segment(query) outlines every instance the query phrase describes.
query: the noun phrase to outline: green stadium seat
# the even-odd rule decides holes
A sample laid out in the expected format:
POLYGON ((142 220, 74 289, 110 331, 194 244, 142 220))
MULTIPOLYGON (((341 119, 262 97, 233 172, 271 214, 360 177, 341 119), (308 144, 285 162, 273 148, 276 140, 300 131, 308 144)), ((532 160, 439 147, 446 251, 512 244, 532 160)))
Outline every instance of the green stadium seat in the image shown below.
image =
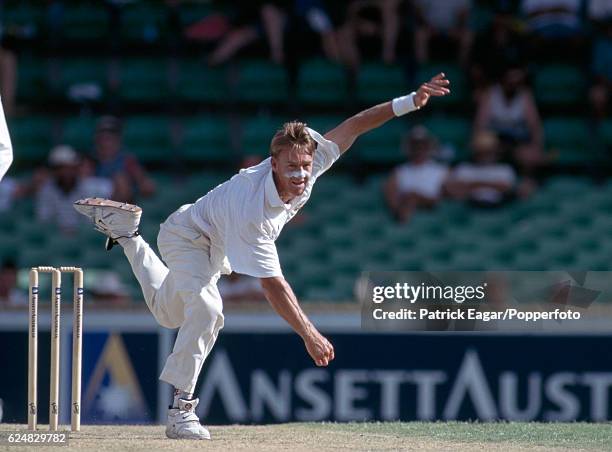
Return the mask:
POLYGON ((313 59, 305 62, 300 69, 298 89, 298 97, 300 101, 306 104, 337 105, 344 103, 347 98, 347 79, 345 70, 341 65, 322 59, 313 59))
POLYGON ((97 87, 100 97, 104 97, 108 90, 108 64, 107 60, 98 58, 66 58, 58 61, 60 76, 59 85, 54 87, 59 97, 74 99, 71 91, 82 86, 88 86, 97 87))
POLYGON ((166 33, 166 10, 163 4, 156 2, 135 2, 131 4, 129 3, 123 6, 120 14, 121 28, 121 35, 122 39, 128 42, 141 43, 155 43, 166 33))
POLYGON ((423 125, 428 128, 432 135, 436 137, 443 146, 450 146, 456 150, 456 160, 465 160, 469 155, 468 151, 471 131, 471 125, 468 119, 456 117, 440 116, 436 115, 427 118, 423 120, 423 125))
POLYGON ((608 148, 612 148, 612 119, 607 119, 601 122, 599 129, 599 133, 603 142, 608 148))
POLYGON ((394 165, 405 161, 406 157, 401 148, 401 144, 402 136, 409 131, 409 126, 407 122, 399 118, 386 124, 381 127, 373 130, 362 136, 356 141, 355 146, 357 152, 353 151, 359 157, 361 161, 367 164, 394 165))
POLYGON ((170 93, 168 77, 168 66, 166 58, 130 58, 122 60, 120 70, 120 95, 123 100, 134 102, 161 102, 168 101, 170 93))
POLYGON ((221 68, 214 68, 207 66, 202 59, 184 59, 179 62, 180 66, 177 90, 178 95, 185 101, 212 102, 225 102, 230 96, 228 87, 226 82, 227 76, 225 69, 221 68))
POLYGON ((69 117, 64 119, 63 126, 62 141, 83 152, 90 152, 93 146, 96 119, 91 116, 78 116, 76 117, 69 117))
POLYGON ((389 100, 402 94, 407 92, 406 80, 401 68, 397 66, 387 66, 381 63, 366 63, 360 69, 357 78, 357 97, 359 101, 368 104, 374 104, 389 100))
POLYGON ((48 154, 53 144, 52 135, 52 124, 48 116, 29 116, 18 118, 9 118, 8 122, 14 153, 15 162, 20 164, 24 163, 29 164, 41 164, 45 163, 48 154))
POLYGON ((168 164, 168 156, 173 155, 170 126, 169 120, 166 118, 150 116, 135 116, 126 119, 124 126, 124 142, 127 151, 135 154, 144 163, 168 164))
POLYGON ((17 79, 17 91, 16 95, 18 101, 30 103, 43 103, 49 99, 49 88, 47 78, 47 71, 46 60, 28 55, 23 55, 18 59, 17 79))
POLYGON ((224 118, 201 116, 200 117, 190 118, 184 122, 184 134, 182 144, 182 155, 188 162, 206 163, 213 162, 217 163, 222 162, 232 162, 233 157, 229 138, 230 134, 229 127, 224 118))
POLYGON ((355 285, 358 275, 358 274, 340 274, 333 277, 331 288, 333 291, 333 297, 326 298, 326 300, 335 301, 335 300, 342 301, 349 301, 355 299, 355 285))
POLYGON ((62 35, 66 39, 78 41, 89 40, 103 40, 107 38, 110 31, 108 10, 103 4, 91 1, 84 1, 72 3, 64 9, 62 17, 63 20, 61 28, 62 35))
POLYGON ((557 163, 561 165, 584 165, 591 162, 594 156, 592 151, 593 145, 589 131, 584 121, 580 119, 568 118, 549 118, 544 120, 544 127, 546 143, 547 147, 557 153, 557 163))
POLYGON ((252 60, 241 62, 239 70, 238 81, 235 89, 237 100, 242 102, 265 103, 281 103, 287 101, 288 97, 288 84, 286 71, 283 67, 261 60, 252 60))
POLYGON ((16 28, 31 30, 34 36, 38 35, 45 21, 46 9, 46 5, 42 5, 39 1, 31 0, 9 0, 2 3, 2 25, 4 29, 9 30, 16 28))
POLYGON ((576 66, 555 64, 541 67, 535 70, 534 79, 534 91, 537 103, 543 105, 557 106, 560 105, 575 105, 583 102, 585 93, 585 82, 586 78, 576 66))
POLYGON ((307 116, 301 120, 306 122, 307 126, 323 135, 337 126, 347 118, 342 116, 332 115, 318 115, 314 116, 307 116))
POLYGON ((252 154, 264 157, 269 156, 269 148, 271 140, 275 132, 282 127, 283 123, 286 122, 286 118, 263 116, 258 116, 254 118, 242 121, 242 139, 241 154, 246 155, 252 154))
POLYGON ((58 259, 51 256, 46 249, 36 246, 32 246, 26 243, 21 243, 18 251, 18 255, 12 257, 17 257, 17 264, 21 267, 29 268, 31 267, 43 265, 54 265, 53 261, 58 259))
POLYGON ((180 2, 178 11, 179 13, 179 19, 183 28, 193 24, 201 20, 210 14, 214 12, 209 2, 188 1, 186 2, 180 2))

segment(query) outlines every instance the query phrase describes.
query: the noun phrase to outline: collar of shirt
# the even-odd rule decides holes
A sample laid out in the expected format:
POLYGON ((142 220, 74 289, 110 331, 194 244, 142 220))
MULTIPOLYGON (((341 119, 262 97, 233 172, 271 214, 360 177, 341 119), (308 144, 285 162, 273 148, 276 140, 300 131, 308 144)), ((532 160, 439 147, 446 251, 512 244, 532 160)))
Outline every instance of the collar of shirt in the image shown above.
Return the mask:
POLYGON ((271 168, 266 178, 265 185, 265 198, 268 204, 272 207, 281 207, 287 210, 291 209, 291 204, 287 204, 282 201, 276 187, 273 177, 273 172, 271 168))

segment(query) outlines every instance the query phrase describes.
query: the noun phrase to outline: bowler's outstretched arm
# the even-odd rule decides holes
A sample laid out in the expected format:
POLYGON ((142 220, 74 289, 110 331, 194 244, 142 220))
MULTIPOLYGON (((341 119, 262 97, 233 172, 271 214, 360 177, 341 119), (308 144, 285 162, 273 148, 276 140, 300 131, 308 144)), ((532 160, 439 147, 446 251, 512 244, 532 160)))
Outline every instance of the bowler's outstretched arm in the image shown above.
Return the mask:
POLYGON ((353 116, 343 122, 335 128, 325 134, 325 138, 334 142, 338 145, 341 152, 344 153, 354 142, 359 136, 367 132, 380 126, 391 119, 421 108, 426 105, 431 96, 443 96, 449 94, 451 90, 447 87, 451 84, 442 72, 434 77, 428 82, 422 84, 417 91, 412 93, 372 107, 353 116))

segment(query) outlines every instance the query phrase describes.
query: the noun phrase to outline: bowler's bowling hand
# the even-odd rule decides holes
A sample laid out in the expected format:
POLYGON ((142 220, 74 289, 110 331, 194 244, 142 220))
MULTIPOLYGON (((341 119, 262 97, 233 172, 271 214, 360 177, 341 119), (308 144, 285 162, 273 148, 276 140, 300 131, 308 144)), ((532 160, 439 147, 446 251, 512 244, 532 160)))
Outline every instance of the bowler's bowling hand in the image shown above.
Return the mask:
POLYGON ((450 81, 446 77, 444 73, 439 73, 428 82, 423 83, 418 89, 414 97, 414 103, 417 108, 421 108, 427 104, 431 96, 444 96, 450 93, 450 89, 447 87, 450 85, 450 81))
POLYGON ((335 358, 334 349, 330 342, 322 335, 318 331, 314 330, 303 339, 308 352, 317 366, 326 366, 335 358))

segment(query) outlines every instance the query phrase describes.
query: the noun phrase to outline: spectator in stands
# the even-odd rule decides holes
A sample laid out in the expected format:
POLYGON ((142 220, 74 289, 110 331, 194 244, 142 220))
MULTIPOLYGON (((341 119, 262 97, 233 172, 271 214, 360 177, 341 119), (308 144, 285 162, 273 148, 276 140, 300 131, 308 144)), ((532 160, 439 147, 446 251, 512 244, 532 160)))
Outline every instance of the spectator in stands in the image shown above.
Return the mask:
POLYGON ((500 69, 511 66, 522 66, 526 63, 525 40, 520 28, 521 25, 510 10, 502 10, 493 17, 488 27, 476 37, 471 53, 469 71, 476 102, 486 90, 486 88, 501 77, 500 69))
POLYGON ((416 126, 410 132, 407 138, 403 140, 403 147, 408 157, 408 162, 396 168, 388 179, 384 188, 386 201, 392 213, 400 223, 408 222, 418 208, 433 208, 441 199, 448 171, 447 167, 433 160, 435 141, 424 126, 416 126))
POLYGON ((27 296, 25 292, 17 288, 17 278, 18 270, 16 265, 11 259, 3 262, 0 268, 0 307, 23 306, 27 306, 27 296))
POLYGON ((457 54, 461 63, 466 63, 468 58, 473 39, 473 33, 469 27, 469 18, 471 7, 471 0, 413 0, 414 7, 417 23, 415 34, 415 55, 418 63, 424 63, 428 61, 432 46, 438 49, 447 49, 450 43, 453 49, 458 49, 457 54))
POLYGON ((156 191, 154 183, 136 157, 123 151, 122 136, 122 127, 120 122, 117 118, 110 116, 103 116, 97 123, 94 142, 95 148, 94 155, 97 161, 95 172, 96 176, 112 180, 114 185, 114 199, 118 201, 132 202, 136 195, 145 196, 151 196, 156 191))
POLYGON ((342 25, 338 29, 338 40, 341 58, 346 65, 353 70, 357 70, 361 63, 363 53, 374 53, 380 59, 388 64, 395 63, 397 58, 397 46, 401 23, 400 0, 357 0, 349 2, 345 12, 342 25), (370 47, 375 47, 374 51, 370 52, 370 47))
POLYGON ((322 0, 297 0, 286 2, 279 0, 259 0, 243 3, 237 10, 237 16, 233 18, 229 32, 225 35, 209 57, 209 64, 218 65, 227 61, 241 49, 265 37, 270 53, 271 60, 278 64, 285 64, 287 56, 299 54, 301 50, 309 45, 310 41, 304 39, 305 33, 314 33, 320 36, 323 50, 327 57, 333 59, 338 59, 338 52, 335 33, 331 21, 322 0), (296 33, 300 34, 301 42, 297 45, 293 45, 297 42, 296 33), (288 42, 291 49, 285 48, 288 42), (288 34, 290 39, 286 39, 288 34))
POLYGON ((218 289, 224 301, 237 302, 242 302, 265 301, 265 296, 257 278, 232 272, 232 273, 220 279, 218 283, 218 289))
POLYGON ((451 173, 447 185, 448 193, 455 199, 467 201, 478 207, 495 207, 501 205, 512 197, 516 181, 516 175, 514 169, 509 165, 499 161, 501 150, 500 142, 494 134, 490 132, 483 131, 476 134, 472 142, 473 162, 459 164, 451 173))
POLYGON ((48 162, 51 173, 39 172, 37 176, 36 209, 36 216, 38 221, 57 225, 60 229, 66 232, 74 230, 81 222, 81 218, 73 207, 73 202, 86 196, 103 197, 113 196, 113 185, 111 180, 98 177, 92 177, 87 172, 83 173, 82 160, 72 147, 61 145, 52 149, 48 162))
POLYGON ((532 177, 535 171, 545 163, 545 158, 543 150, 543 129, 542 124, 531 89, 526 86, 525 81, 526 75, 523 69, 516 67, 510 67, 504 71, 500 81, 494 85, 483 94, 478 103, 475 124, 475 131, 477 135, 484 131, 489 131, 496 134, 502 145, 502 149, 509 158, 513 158, 525 176, 532 177))
POLYGON ((589 92, 589 98, 595 119, 601 119, 606 116, 610 101, 610 93, 612 89, 612 1, 592 0, 589 4, 589 19, 593 22, 593 27, 596 32, 593 43, 592 59, 591 63, 592 77, 592 81, 589 92))
POLYGON ((532 41, 529 47, 533 58, 546 58, 550 56, 560 56, 566 58, 570 55, 580 58, 582 39, 582 31, 581 12, 582 0, 522 0, 520 8, 526 22, 526 28, 531 37, 532 41))

